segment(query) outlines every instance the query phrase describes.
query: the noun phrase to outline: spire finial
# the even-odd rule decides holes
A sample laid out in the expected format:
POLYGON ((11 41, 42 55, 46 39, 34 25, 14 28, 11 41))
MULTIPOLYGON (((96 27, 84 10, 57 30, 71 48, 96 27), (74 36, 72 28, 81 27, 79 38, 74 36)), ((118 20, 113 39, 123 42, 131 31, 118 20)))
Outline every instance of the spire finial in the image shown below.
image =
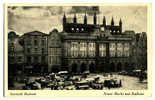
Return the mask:
POLYGON ((106 26, 106 19, 104 15, 103 20, 103 25, 106 26))
POLYGON ((87 24, 87 16, 85 11, 84 22, 84 24, 87 24))
POLYGON ((114 20, 112 15, 111 25, 113 26, 114 24, 114 20))
POLYGON ((94 13, 94 23, 96 26, 97 22, 96 12, 96 10, 94 13))
POLYGON ((122 21, 120 17, 119 25, 122 25, 122 21))
POLYGON ((77 23, 76 14, 75 12, 74 15, 74 23, 77 23))

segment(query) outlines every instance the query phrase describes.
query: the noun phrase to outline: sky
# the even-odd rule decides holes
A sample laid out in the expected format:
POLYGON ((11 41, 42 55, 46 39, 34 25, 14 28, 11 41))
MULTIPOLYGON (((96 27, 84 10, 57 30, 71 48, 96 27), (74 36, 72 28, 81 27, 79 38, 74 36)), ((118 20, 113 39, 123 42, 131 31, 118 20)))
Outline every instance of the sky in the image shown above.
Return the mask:
POLYGON ((103 16, 107 17, 106 18, 107 24, 110 24, 111 22, 112 16, 114 19, 115 25, 119 25, 118 24, 121 17, 123 31, 128 30, 133 30, 137 33, 146 32, 147 30, 147 7, 145 6, 92 6, 81 6, 83 7, 75 6, 9 6, 8 9, 8 31, 14 31, 19 35, 21 35, 27 32, 30 32, 36 30, 43 32, 47 34, 54 29, 58 29, 59 32, 63 31, 62 30, 62 19, 65 12, 67 19, 68 17, 69 22, 71 22, 74 15, 76 12, 77 18, 77 22, 79 23, 83 23, 85 13, 87 13, 88 23, 89 24, 93 24, 93 15, 94 11, 97 12, 97 24, 102 24, 103 16))

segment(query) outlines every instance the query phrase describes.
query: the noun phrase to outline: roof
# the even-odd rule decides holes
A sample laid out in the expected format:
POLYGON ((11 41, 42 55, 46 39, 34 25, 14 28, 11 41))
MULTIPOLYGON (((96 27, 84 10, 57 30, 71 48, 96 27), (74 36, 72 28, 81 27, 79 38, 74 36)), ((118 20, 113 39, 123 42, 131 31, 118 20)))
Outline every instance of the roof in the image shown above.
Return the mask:
POLYGON ((24 33, 24 36, 29 35, 33 35, 38 36, 36 35, 41 36, 39 35, 44 36, 48 35, 44 33, 36 30, 37 31, 35 31, 24 33))

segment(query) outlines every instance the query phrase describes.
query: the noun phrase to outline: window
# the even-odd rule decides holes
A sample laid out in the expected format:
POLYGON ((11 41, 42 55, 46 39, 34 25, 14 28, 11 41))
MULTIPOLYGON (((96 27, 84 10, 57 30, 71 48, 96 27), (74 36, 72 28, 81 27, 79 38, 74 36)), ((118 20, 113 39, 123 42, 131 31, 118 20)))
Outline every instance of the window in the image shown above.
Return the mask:
POLYGON ((34 59, 34 63, 38 63, 39 60, 37 55, 36 57, 35 55, 34 59))
POLYGON ((44 62, 45 64, 45 56, 42 56, 41 60, 43 64, 44 62))
POLYGON ((67 56, 70 57, 71 55, 71 43, 67 43, 67 53, 68 51, 67 56))
POLYGON ((114 43, 110 43, 109 48, 110 53, 110 57, 115 57, 116 51, 116 44, 114 43))
POLYGON ((71 28, 72 31, 74 31, 74 28, 71 28))
POLYGON ((101 57, 105 57, 106 55, 106 44, 102 43, 100 44, 99 45, 99 54, 101 57))
POLYGON ((95 43, 88 43, 88 53, 89 57, 94 57, 96 55, 95 52, 96 48, 95 43))
POLYGON ((43 47, 42 50, 42 54, 45 52, 43 47))
POLYGON ((37 40, 34 40, 34 45, 37 46, 38 44, 37 40))
POLYGON ((117 43, 117 56, 120 57, 123 55, 123 47, 122 43, 117 43))
POLYGON ((28 56, 27 59, 27 63, 31 63, 31 57, 28 56))
POLYGON ((29 37, 27 40, 27 45, 31 45, 31 39, 29 37))
POLYGON ((79 28, 75 29, 78 31, 76 32, 79 32, 79 28))
POLYGON ((81 31, 84 31, 84 28, 81 28, 81 31))
POLYGON ((129 43, 125 43, 124 46, 124 55, 125 57, 129 57, 129 43))
POLYGON ((77 57, 78 55, 78 42, 72 42, 71 45, 71 56, 73 57, 77 57))
POLYGON ((18 62, 21 62, 22 61, 22 57, 20 57, 22 56, 18 57, 18 62))
POLYGON ((45 44, 45 40, 41 40, 43 41, 41 43, 43 47, 45 44))
POLYGON ((80 53, 81 57, 86 57, 87 55, 87 43, 83 42, 81 42, 80 45, 80 53))
POLYGON ((30 48, 27 48, 27 53, 30 53, 31 52, 30 48))
POLYGON ((37 53, 38 49, 36 47, 35 49, 35 53, 37 53))

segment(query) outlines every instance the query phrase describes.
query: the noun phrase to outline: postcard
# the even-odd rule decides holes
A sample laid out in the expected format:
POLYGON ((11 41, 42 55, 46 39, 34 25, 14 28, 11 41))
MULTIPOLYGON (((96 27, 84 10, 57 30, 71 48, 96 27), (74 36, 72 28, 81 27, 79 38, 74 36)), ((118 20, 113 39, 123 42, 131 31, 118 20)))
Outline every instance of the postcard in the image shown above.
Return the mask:
POLYGON ((5 4, 4 8, 5 8, 4 18, 5 22, 4 27, 4 48, 5 52, 4 57, 4 79, 5 83, 4 90, 4 96, 9 97, 151 97, 152 95, 152 7, 151 3, 111 3, 91 4, 85 3, 73 4, 69 3, 63 4, 64 3, 52 4, 28 4, 5 4))

